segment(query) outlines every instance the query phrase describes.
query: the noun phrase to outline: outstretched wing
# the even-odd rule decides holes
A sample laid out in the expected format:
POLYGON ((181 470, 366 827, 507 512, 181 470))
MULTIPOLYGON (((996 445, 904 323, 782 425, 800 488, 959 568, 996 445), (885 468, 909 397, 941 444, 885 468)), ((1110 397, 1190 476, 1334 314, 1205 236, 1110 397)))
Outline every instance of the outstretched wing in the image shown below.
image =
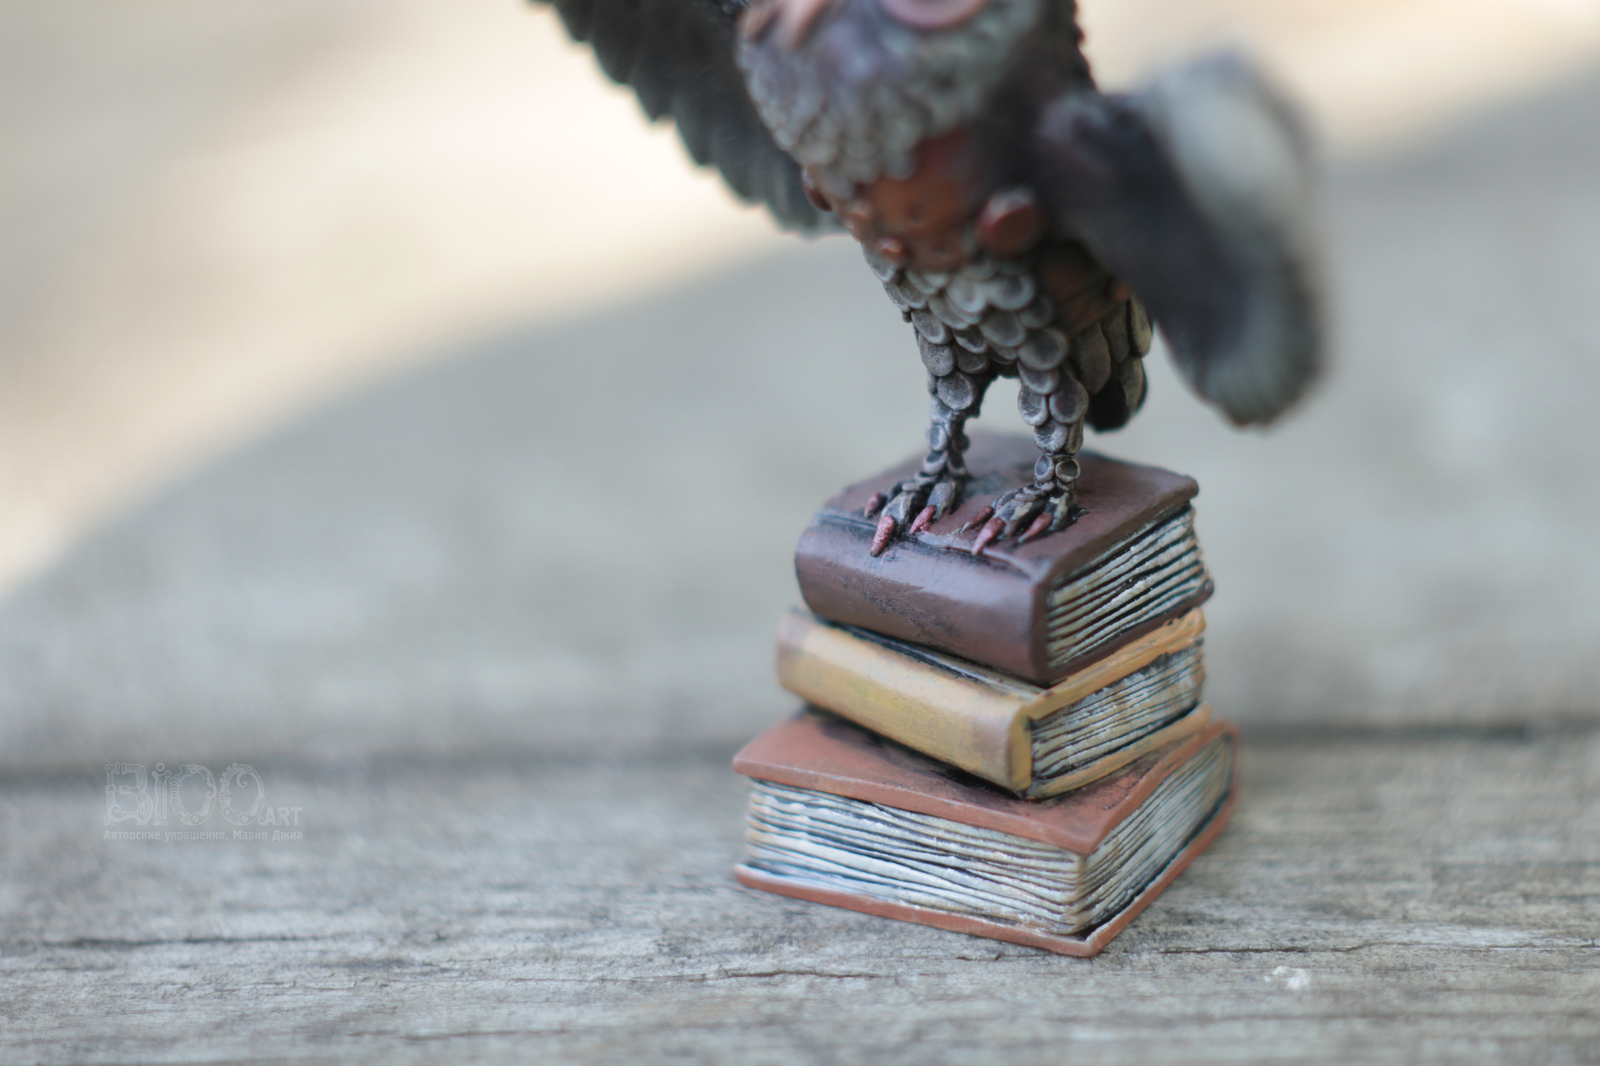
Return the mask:
POLYGON ((1195 389, 1238 423, 1268 422, 1296 400, 1315 377, 1321 362, 1320 298, 1311 217, 1309 165, 1304 141, 1288 110, 1249 66, 1234 56, 1201 61, 1168 74, 1140 94, 1122 97, 1076 92, 1057 101, 1045 114, 1037 132, 1046 199, 1058 223, 1074 233, 1142 299, 1167 340, 1176 362, 1195 389))
POLYGON ((611 78, 634 89, 646 113, 653 119, 670 117, 696 163, 717 167, 730 187, 744 200, 764 203, 783 226, 803 230, 821 229, 824 219, 806 198, 797 164, 777 146, 755 110, 734 57, 737 14, 742 0, 544 0, 553 4, 573 38, 590 43, 602 68, 611 78))

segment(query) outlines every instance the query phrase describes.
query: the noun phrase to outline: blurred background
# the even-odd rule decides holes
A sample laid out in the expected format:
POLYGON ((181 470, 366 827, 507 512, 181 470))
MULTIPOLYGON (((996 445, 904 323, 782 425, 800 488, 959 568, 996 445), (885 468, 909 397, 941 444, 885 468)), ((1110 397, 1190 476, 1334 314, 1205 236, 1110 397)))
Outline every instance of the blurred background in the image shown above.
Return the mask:
MULTIPOLYGON (((918 448, 924 401, 913 341, 846 241, 797 242, 689 165, 670 127, 653 127, 544 11, 513 0, 0 0, 0 750, 13 766, 157 755, 362 759, 377 751, 467 751, 507 745, 735 744, 788 705, 769 678, 772 625, 793 592, 792 542, 822 497, 918 448)), ((1200 531, 1220 589, 1208 612, 1213 704, 1248 722, 1425 726, 1552 721, 1600 713, 1600 573, 1591 558, 1600 501, 1591 430, 1600 364, 1600 0, 1085 0, 1089 55, 1105 85, 1130 85, 1163 62, 1218 43, 1246 43, 1303 102, 1321 142, 1337 358, 1314 400, 1270 432, 1237 434, 1185 392, 1156 353, 1152 400, 1130 429, 1089 445, 1198 476, 1200 531)), ((1004 392, 990 399, 985 427, 1020 429, 1004 392)))

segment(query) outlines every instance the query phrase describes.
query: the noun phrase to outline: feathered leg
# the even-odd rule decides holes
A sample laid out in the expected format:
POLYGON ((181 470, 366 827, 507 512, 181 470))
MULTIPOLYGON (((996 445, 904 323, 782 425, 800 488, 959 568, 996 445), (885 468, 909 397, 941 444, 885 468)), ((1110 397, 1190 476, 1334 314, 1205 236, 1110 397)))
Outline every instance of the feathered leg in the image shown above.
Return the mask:
POLYGON ((964 457, 968 442, 962 428, 967 420, 977 416, 986 390, 999 370, 986 329, 990 329, 987 287, 998 287, 1020 306, 1034 295, 1031 281, 997 277, 994 265, 970 265, 954 276, 923 273, 885 260, 867 249, 866 260, 891 299, 914 328, 930 394, 929 452, 919 473, 868 506, 868 516, 880 515, 871 554, 880 555, 897 533, 917 533, 958 506, 967 476, 964 457))
POLYGON ((1021 543, 1051 531, 1063 529, 1071 522, 1075 506, 1074 490, 1081 470, 1075 457, 1083 442, 1084 420, 1088 413, 1089 396, 1083 385, 1069 373, 1059 373, 1056 381, 1023 378, 1017 404, 1025 422, 1034 427, 1034 438, 1042 454, 1035 465, 1033 482, 996 498, 991 515, 986 516, 972 547, 976 555, 996 538, 1017 538, 1021 543))
POLYGON ((1103 431, 1121 426, 1143 401, 1145 385, 1141 358, 1150 345, 1149 324, 1136 300, 1116 302, 1068 340, 1062 332, 1046 331, 1019 349, 1019 413, 1032 428, 1040 452, 1033 483, 999 497, 984 520, 973 549, 977 553, 997 538, 1016 538, 1022 542, 1067 527, 1078 509, 1074 491, 1081 470, 1075 456, 1082 446, 1085 422, 1103 431))
POLYGON ((985 390, 996 375, 986 366, 973 373, 955 369, 953 362, 945 375, 929 372, 930 424, 927 434, 929 451, 917 476, 897 484, 886 498, 878 497, 869 505, 868 516, 879 515, 879 523, 870 552, 874 556, 881 554, 898 531, 915 534, 951 511, 959 502, 962 487, 968 475, 963 457, 969 443, 963 428, 967 420, 978 415, 985 390))

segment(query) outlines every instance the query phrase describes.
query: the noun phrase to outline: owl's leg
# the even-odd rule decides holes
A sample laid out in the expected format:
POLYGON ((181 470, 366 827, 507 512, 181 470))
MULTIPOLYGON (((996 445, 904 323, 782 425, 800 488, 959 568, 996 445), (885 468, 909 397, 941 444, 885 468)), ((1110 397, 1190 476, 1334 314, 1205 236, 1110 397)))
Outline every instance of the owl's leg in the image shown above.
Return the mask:
POLYGON ((1089 409, 1089 393, 1065 366, 1058 374, 1044 376, 1024 374, 1017 404, 1024 420, 1034 428, 1035 441, 1042 453, 1035 466, 1033 482, 996 498, 991 514, 980 514, 973 524, 982 524, 971 551, 977 555, 997 537, 1016 537, 1020 543, 1052 531, 1063 529, 1073 520, 1076 504, 1074 492, 1081 468, 1075 457, 1082 445, 1084 422, 1089 409))
POLYGON ((930 425, 927 434, 929 451, 917 475, 894 486, 887 494, 876 495, 867 507, 867 516, 880 515, 871 550, 873 557, 881 554, 899 530, 916 535, 957 506, 967 475, 963 457, 969 442, 963 430, 965 422, 978 414, 985 391, 995 376, 992 369, 969 360, 967 373, 951 364, 943 375, 929 371, 930 425))

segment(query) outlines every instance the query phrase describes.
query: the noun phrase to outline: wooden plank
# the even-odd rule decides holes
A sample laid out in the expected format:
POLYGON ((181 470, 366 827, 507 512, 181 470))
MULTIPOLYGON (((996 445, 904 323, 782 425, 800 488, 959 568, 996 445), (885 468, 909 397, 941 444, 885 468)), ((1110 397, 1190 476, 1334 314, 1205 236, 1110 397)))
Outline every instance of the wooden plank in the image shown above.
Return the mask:
POLYGON ((8 1061, 474 1059, 940 1063, 1033 1060, 1188 1062, 1236 1059, 1315 1061, 1600 1061, 1600 726, 1558 734, 1279 735, 1246 743, 1246 786, 1231 829, 1099 959, 1079 960, 741 890, 727 872, 739 853, 744 787, 718 751, 631 762, 555 756, 378 763, 337 773, 261 767, 274 803, 302 807, 303 841, 143 843, 104 840, 102 783, 89 775, 1 782, 0 987, 4 987, 0 1058, 8 1061))

